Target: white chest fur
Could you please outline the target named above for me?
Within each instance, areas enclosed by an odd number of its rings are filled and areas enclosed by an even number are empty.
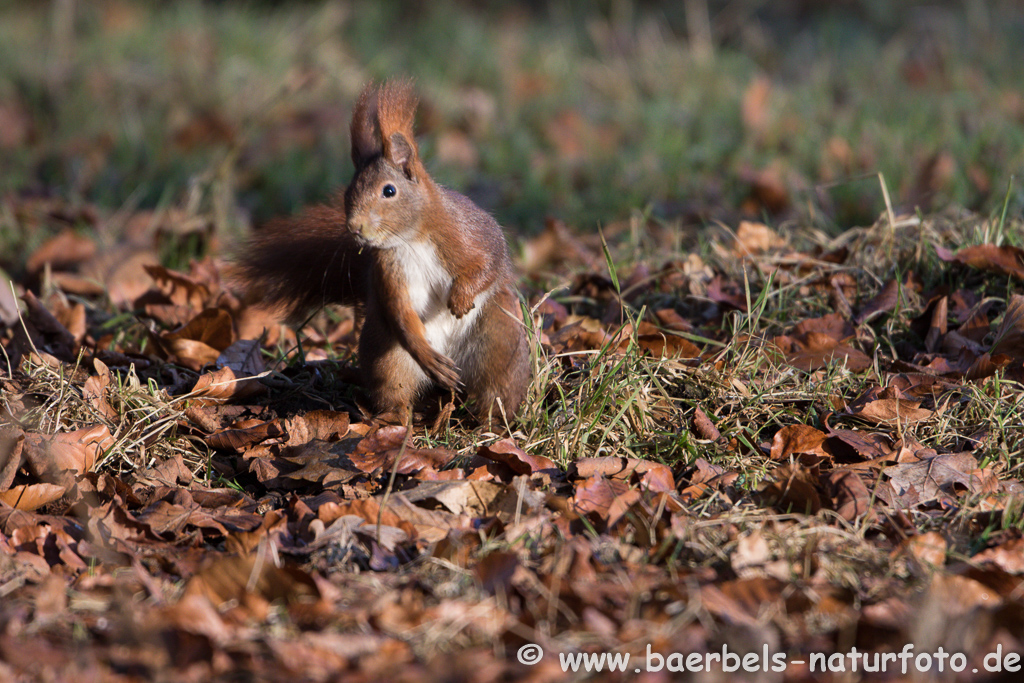
[[[460,319],[451,314],[447,304],[452,281],[451,275],[446,271],[437,255],[434,245],[428,241],[407,242],[396,248],[397,259],[402,268],[412,306],[424,323],[426,336],[432,347],[441,353],[452,354],[455,347],[471,328],[483,304],[491,294],[490,289],[476,296],[474,309]]]

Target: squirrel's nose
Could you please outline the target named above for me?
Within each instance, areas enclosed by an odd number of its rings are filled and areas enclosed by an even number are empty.
[[[359,219],[350,218],[348,221],[348,227],[349,231],[355,234],[361,234],[365,227],[365,222]]]

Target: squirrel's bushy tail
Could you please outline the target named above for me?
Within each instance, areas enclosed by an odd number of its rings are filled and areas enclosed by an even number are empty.
[[[254,233],[236,256],[231,279],[247,294],[249,304],[263,304],[278,309],[294,323],[311,311],[328,303],[359,305],[365,302],[371,261],[369,254],[358,245],[346,228],[346,216],[342,203],[337,200],[330,204],[311,207],[296,217],[273,220]]]

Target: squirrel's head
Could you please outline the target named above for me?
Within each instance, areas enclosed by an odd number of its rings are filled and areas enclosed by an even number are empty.
[[[389,81],[378,88],[371,83],[365,87],[354,109],[351,127],[352,158],[357,172],[346,191],[345,200],[349,230],[368,245],[386,248],[407,240],[419,229],[424,209],[428,202],[430,180],[420,160],[413,132],[413,125],[417,104],[411,83]]]

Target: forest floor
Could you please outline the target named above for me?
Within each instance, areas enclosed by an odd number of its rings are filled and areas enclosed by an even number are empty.
[[[373,3],[290,6],[55,2],[47,12],[0,6],[0,615],[0,681],[670,680],[687,670],[695,681],[1015,680],[1024,646],[1024,239],[1022,165],[1021,16],[1010,2],[889,17],[869,1],[843,20],[794,8],[762,17],[755,3],[709,3],[711,43],[670,15],[477,14],[461,4],[400,18]],[[408,429],[376,422],[358,385],[355,320],[347,309],[322,310],[295,331],[231,286],[231,249],[262,219],[323,199],[352,173],[345,139],[351,102],[368,78],[413,73],[423,94],[421,150],[430,171],[490,209],[506,226],[520,272],[535,374],[525,406],[500,434],[473,427],[459,404]],[[444,29],[451,61],[427,49]]]

